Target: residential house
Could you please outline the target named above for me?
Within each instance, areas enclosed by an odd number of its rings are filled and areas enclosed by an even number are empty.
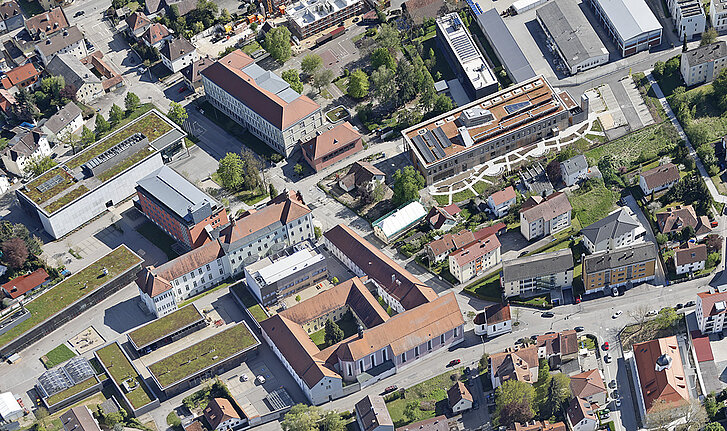
[[[0,287],[7,298],[16,299],[22,296],[48,284],[51,280],[50,277],[44,268],[40,268],[30,273],[16,277],[0,286]]]
[[[208,225],[213,229],[220,229],[229,223],[227,212],[221,203],[198,188],[181,175],[167,166],[163,166],[137,182],[137,200],[136,205],[147,218],[187,249],[197,248],[210,240],[207,231]]]
[[[9,32],[17,29],[23,27],[25,19],[17,2],[13,0],[4,2],[0,6],[0,32]]]
[[[572,207],[565,194],[560,192],[556,192],[545,198],[538,195],[529,197],[522,205],[520,212],[520,230],[523,236],[528,240],[532,240],[541,237],[550,235],[563,230],[571,226],[571,217]]]
[[[9,91],[4,89],[5,88],[0,88],[0,109],[5,116],[7,117],[13,114],[13,110],[17,102],[15,98]]]
[[[53,143],[63,142],[71,135],[79,131],[83,125],[82,111],[74,102],[70,102],[49,118],[41,127],[48,136],[49,141]]]
[[[452,431],[448,420],[446,416],[441,415],[413,423],[397,428],[396,427],[396,431]]]
[[[5,167],[6,171],[20,177],[28,174],[25,169],[30,160],[42,158],[51,154],[50,146],[46,134],[35,130],[23,129],[11,139],[0,157]]]
[[[374,235],[387,245],[392,241],[405,233],[419,223],[426,217],[427,213],[422,204],[416,201],[413,201],[395,210],[373,222],[372,225],[374,231]]]
[[[449,256],[449,271],[461,284],[485,272],[496,265],[501,262],[501,244],[495,233],[487,237],[473,242],[453,252]]]
[[[42,72],[37,69],[34,63],[29,62],[14,68],[7,72],[0,80],[4,89],[9,90],[11,94],[22,88],[32,90],[36,87]]]
[[[724,32],[727,28],[727,0],[711,0],[709,6],[709,16],[711,21],[712,27],[716,29],[719,32]]]
[[[447,233],[443,235],[440,239],[431,242],[425,246],[426,251],[431,263],[438,263],[444,261],[452,252],[469,244],[489,237],[492,235],[501,235],[506,229],[506,224],[499,222],[491,226],[483,228],[474,232],[467,230],[463,230],[455,234]]]
[[[167,27],[160,23],[151,23],[142,34],[141,39],[146,46],[155,48],[160,50],[167,41],[171,40],[173,36]]]
[[[580,154],[560,163],[560,166],[562,179],[566,186],[573,186],[580,180],[585,178],[589,172],[589,168],[588,163],[584,155]]]
[[[561,332],[542,335],[538,336],[536,342],[538,349],[538,358],[547,359],[551,367],[555,369],[559,368],[562,363],[568,362],[576,358],[578,353],[578,344],[577,335],[574,330],[566,330]]]
[[[697,47],[681,54],[680,71],[685,83],[689,87],[694,86],[699,84],[712,82],[719,74],[722,69],[727,65],[727,44],[723,41],[717,41],[708,45]],[[727,29],[727,14],[725,17],[725,29]]]
[[[202,87],[202,79],[201,72],[212,64],[215,60],[208,56],[206,56],[198,59],[182,69],[181,73],[184,80],[185,84],[191,91],[195,92]]]
[[[667,0],[667,6],[671,14],[672,21],[679,40],[691,40],[700,36],[704,31],[706,27],[706,23],[707,19],[702,4],[699,0]]]
[[[201,72],[206,96],[209,102],[260,139],[267,145],[286,157],[290,155],[300,140],[307,141],[306,136],[311,136],[323,123],[323,115],[320,107],[316,102],[292,89],[289,85],[277,75],[258,66],[251,57],[238,50],[233,52],[222,58]]]
[[[89,104],[98,98],[104,95],[104,89],[101,80],[95,75],[76,57],[70,54],[61,54],[54,57],[47,66],[46,70],[53,75],[64,77],[66,85],[70,86],[75,92],[76,99],[82,103]]]
[[[363,161],[358,161],[353,163],[346,174],[338,180],[338,184],[340,188],[347,192],[351,192],[352,190],[362,188],[362,190],[371,191],[379,184],[383,184],[385,181],[385,174],[369,162]]]
[[[505,297],[521,296],[528,297],[546,293],[556,290],[568,289],[572,287],[574,265],[571,250],[566,248],[555,252],[543,253],[503,261],[500,281]]]
[[[601,406],[606,406],[608,392],[600,370],[598,369],[593,369],[571,376],[570,379],[570,386],[573,396]]]
[[[596,431],[600,423],[595,413],[596,410],[589,401],[575,396],[571,401],[567,410],[566,414],[570,427],[572,431]]]
[[[583,237],[583,244],[589,253],[596,253],[606,251],[610,251],[644,242],[646,230],[637,219],[631,210],[627,207],[622,207],[596,222],[582,229],[581,233]]]
[[[474,321],[475,326],[474,331],[475,335],[481,336],[485,336],[489,338],[506,333],[512,332],[512,321],[509,304],[494,304],[487,307],[482,311],[476,314]]]
[[[447,392],[447,398],[450,411],[455,414],[468,410],[472,408],[474,399],[467,387],[461,381],[457,381]]]
[[[28,33],[33,40],[39,40],[46,39],[51,36],[68,28],[70,25],[64,11],[61,7],[57,7],[29,18],[25,22],[25,27]]]
[[[73,2],[70,0],[38,0],[38,4],[45,10],[47,11],[55,7],[66,6],[71,4]]]
[[[551,423],[547,421],[534,421],[536,420],[525,423],[515,423],[513,427],[508,429],[508,431],[567,431],[567,427],[563,422],[559,422]]]
[[[64,431],[101,431],[99,425],[88,407],[83,405],[72,408],[61,415],[59,419],[62,423]]]
[[[666,408],[672,408],[686,404],[690,398],[687,379],[684,371],[677,336],[670,336],[632,345],[633,351],[627,356],[636,388],[636,408],[641,412],[640,417],[645,418],[654,411]]]
[[[141,37],[151,25],[151,22],[146,15],[142,12],[137,11],[129,15],[125,20],[127,27],[126,31],[129,36],[138,41]]]
[[[727,291],[722,292],[704,292],[698,293],[695,315],[699,329],[703,334],[716,333],[721,333],[724,327],[725,317],[727,314]]]
[[[200,421],[195,419],[191,422],[183,427],[184,431],[205,431],[204,427]]]
[[[246,417],[241,417],[227,398],[212,398],[204,410],[204,415],[213,431],[234,431],[246,428],[248,422]]]
[[[505,216],[511,206],[515,204],[516,200],[516,194],[514,189],[511,185],[504,189],[490,195],[487,200],[488,206],[497,219]]]
[[[679,232],[683,229],[688,226],[692,227],[697,238],[702,238],[712,232],[711,224],[707,216],[698,216],[692,205],[687,205],[681,206],[677,206],[668,208],[663,212],[656,213],[656,223],[661,233],[668,234],[675,234]]]
[[[183,38],[178,37],[170,40],[160,49],[160,53],[162,62],[168,69],[175,73],[190,65],[199,59],[199,56],[194,46],[190,42]]]
[[[35,48],[44,66],[48,66],[49,62],[56,56],[60,54],[68,54],[76,57],[79,61],[88,55],[85,39],[83,35],[77,26],[73,26],[36,43]]]
[[[679,170],[677,166],[672,163],[667,163],[641,173],[639,177],[639,184],[641,189],[645,196],[670,188],[678,182],[680,178]]]
[[[328,130],[316,135],[308,141],[301,144],[302,153],[304,158],[313,170],[317,172],[332,165],[337,162],[346,158],[363,150],[363,142],[362,135],[347,121],[335,126]]]
[[[100,51],[96,51],[81,60],[81,63],[85,66],[101,79],[102,87],[105,93],[121,87],[125,84],[120,73],[112,68],[107,62],[103,60],[103,53]]]
[[[495,389],[508,380],[516,380],[532,384],[537,382],[538,378],[538,370],[539,364],[538,351],[536,346],[530,346],[518,349],[508,348],[504,352],[493,354],[489,357],[489,371],[493,389]]]
[[[706,244],[695,245],[688,242],[684,247],[676,250],[674,256],[674,262],[677,274],[690,274],[701,270],[705,268],[707,257],[707,248]]]
[[[539,162],[534,165],[525,167],[526,168],[520,170],[519,175],[522,184],[530,194],[543,197],[551,195],[554,191],[553,185],[551,184],[546,172],[542,165]]]
[[[382,396],[375,395],[368,395],[355,404],[355,413],[358,426],[361,431],[394,431],[394,425]]]
[[[436,206],[432,207],[426,217],[427,220],[432,230],[440,230],[446,232],[453,228],[457,222],[457,217],[462,210],[455,204],[450,204],[450,205],[443,207]]]
[[[653,243],[646,243],[621,248],[611,252],[600,252],[589,256],[585,256],[582,260],[582,275],[586,293],[591,293],[626,285],[632,285],[654,279],[657,255],[656,248]]]

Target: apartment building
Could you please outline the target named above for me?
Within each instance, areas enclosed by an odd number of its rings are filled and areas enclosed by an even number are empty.
[[[28,174],[27,167],[30,161],[45,157],[51,155],[51,150],[47,134],[34,130],[21,128],[16,135],[9,140],[7,146],[2,152],[0,156],[6,171],[20,177]]]
[[[448,259],[450,272],[459,282],[463,283],[484,273],[496,265],[501,262],[501,245],[497,235],[493,234],[488,237],[473,242],[451,253]]]
[[[724,32],[727,28],[727,0],[711,0],[709,7],[709,15],[711,22],[712,26],[719,32]]]
[[[697,303],[695,313],[699,329],[703,334],[716,333],[721,333],[724,328],[725,317],[727,314],[727,292],[721,292],[702,292],[697,294]]]
[[[587,256],[582,259],[582,275],[586,293],[592,293],[629,284],[635,284],[654,279],[655,274],[657,254],[655,245],[650,243],[633,245],[608,252],[606,251]]]
[[[299,0],[291,5],[287,6],[285,10],[288,26],[297,37],[301,40],[310,37],[334,26],[343,25],[344,21],[357,15],[363,13],[365,5],[364,0]]]
[[[211,104],[252,133],[273,149],[286,157],[290,155],[297,144],[307,136],[312,136],[323,123],[323,116],[320,106],[308,97],[298,93],[277,75],[263,69],[255,63],[251,57],[238,50],[220,59],[201,72],[206,97]]]
[[[426,251],[431,263],[436,263],[441,262],[448,258],[449,254],[467,245],[476,241],[482,240],[494,234],[501,235],[506,229],[506,224],[499,222],[491,226],[480,229],[476,231],[464,230],[454,234],[448,233],[444,234],[440,239],[431,242],[425,246]]]
[[[522,234],[527,240],[531,240],[561,231],[571,226],[571,217],[572,207],[566,195],[561,192],[556,192],[545,198],[536,195],[529,198],[522,204],[520,212],[520,230]]]
[[[47,66],[54,57],[60,54],[70,54],[80,60],[88,56],[85,38],[77,26],[72,26],[45,39],[40,41],[35,44],[35,49],[44,66]]]
[[[582,229],[583,244],[589,253],[596,253],[606,251],[611,251],[643,242],[646,234],[646,230],[628,207],[622,207],[602,219]]]
[[[701,0],[667,0],[667,6],[671,13],[672,21],[676,30],[680,40],[690,40],[700,37],[706,27],[706,16],[703,9]]]
[[[572,287],[574,266],[573,259],[570,249],[562,249],[554,252],[537,254],[503,261],[500,280],[503,291],[503,296],[507,298],[515,296],[529,297],[550,292],[554,290],[568,289]]]
[[[173,73],[176,73],[198,60],[199,56],[194,46],[190,42],[183,38],[173,38],[166,43],[160,50],[161,59],[163,64]]]
[[[680,72],[684,81],[687,86],[694,86],[699,84],[712,82],[727,65],[727,43],[724,41],[718,41],[711,44],[695,48],[681,54]],[[724,16],[727,17],[727,11]]]

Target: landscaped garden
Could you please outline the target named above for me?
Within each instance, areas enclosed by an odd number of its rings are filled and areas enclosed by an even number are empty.
[[[147,388],[143,378],[138,374],[133,366],[126,357],[122,351],[118,343],[113,343],[96,351],[95,353],[110,375],[110,376],[120,388],[125,381],[128,387],[133,388],[129,391],[124,391],[124,394],[135,410],[150,403],[156,398]]]
[[[351,116],[344,106],[339,106],[329,111],[325,114],[327,119],[332,123],[336,123],[343,120]]]
[[[41,357],[41,360],[48,369],[52,368],[65,362],[76,356],[76,355],[65,343],[58,346],[47,353]]]
[[[343,340],[357,333],[358,329],[358,322],[351,312],[346,312],[341,319],[335,322],[343,332]],[[329,346],[325,339],[325,328],[321,328],[321,329],[308,335],[321,351]]]
[[[226,360],[238,353],[254,346],[258,342],[245,324],[240,323],[234,326],[150,365],[148,369],[162,386],[166,387]]]
[[[141,259],[125,246],[120,246],[108,254],[76,273],[65,279],[25,305],[26,309],[31,313],[31,317],[27,319],[0,336],[0,346],[3,346],[22,334],[31,329],[83,297],[89,294],[104,284],[133,267],[141,263]],[[104,275],[104,267],[108,273]]]
[[[445,413],[448,407],[447,402],[447,391],[461,376],[462,369],[457,369],[442,374],[405,390],[405,397],[400,397],[398,392],[386,397],[387,401],[386,405],[395,427],[401,427],[410,423],[434,417]]]
[[[188,305],[173,312],[159,319],[153,321],[129,333],[129,337],[137,348],[141,348],[187,327],[204,319],[194,305]]]

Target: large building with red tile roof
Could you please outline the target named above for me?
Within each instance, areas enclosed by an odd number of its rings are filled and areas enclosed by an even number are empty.
[[[263,69],[255,63],[251,57],[241,51],[237,50],[220,59],[201,72],[207,100],[229,117],[249,130],[271,148],[286,157],[290,155],[297,144],[314,135],[315,131],[323,125],[323,115],[320,107],[316,102],[292,89],[289,84],[272,72]]]
[[[34,16],[25,20],[25,27],[31,37],[35,40],[44,39],[69,27],[69,22],[62,8],[61,7],[57,7],[50,10]]]
[[[494,233],[488,237],[477,240],[451,253],[448,258],[449,266],[449,271],[459,282],[463,283],[485,272],[501,262],[501,245],[497,235]]]
[[[489,371],[493,389],[498,387],[508,380],[515,380],[532,384],[537,382],[538,378],[538,370],[539,364],[538,349],[535,345],[518,349],[511,348],[507,349],[503,352],[492,354],[489,358]]]
[[[314,137],[301,145],[303,156],[307,163],[317,172],[333,164],[358,152],[363,150],[363,142],[361,134],[347,121],[346,121]]]
[[[721,292],[704,292],[698,293],[696,308],[695,313],[699,330],[704,334],[715,333],[721,333],[724,327],[725,317],[727,314],[727,291]]]
[[[684,370],[678,342],[676,336],[671,336],[633,345],[633,353],[629,359],[632,363],[635,378],[637,407],[641,412],[641,417],[646,418],[649,413],[662,409],[676,407],[687,403],[690,398],[687,379]]]
[[[51,281],[49,275],[43,268],[39,268],[31,273],[19,276],[0,286],[4,294],[11,299],[15,299],[24,295],[34,290],[47,284]]]

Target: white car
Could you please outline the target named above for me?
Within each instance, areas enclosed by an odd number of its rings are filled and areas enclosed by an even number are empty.
[[[615,319],[619,317],[622,313],[622,312],[623,311],[619,310],[615,312],[612,316],[613,319]]]
[[[240,376],[240,380],[241,382],[245,382],[249,380],[249,378],[247,374],[243,374]]]
[[[267,381],[263,375],[258,375],[256,378],[257,382],[262,385],[263,384]]]
[[[658,313],[658,311],[654,309],[654,310],[649,311],[646,315],[649,316],[656,316]]]

